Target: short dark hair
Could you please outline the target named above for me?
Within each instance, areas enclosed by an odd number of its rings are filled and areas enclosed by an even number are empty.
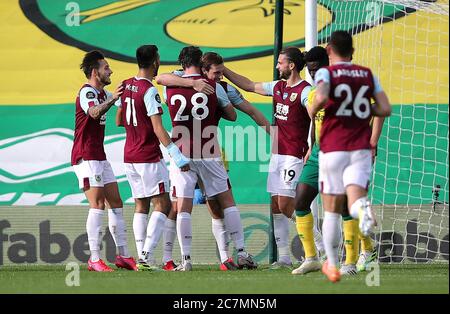
[[[209,71],[211,67],[212,64],[216,65],[223,64],[223,58],[218,54],[214,52],[208,52],[204,54],[201,59],[202,66],[204,70]]]
[[[201,62],[202,54],[203,54],[199,47],[193,46],[188,46],[183,48],[180,52],[178,59],[179,64],[185,69],[192,66],[201,67]]]
[[[353,52],[353,42],[351,34],[346,31],[340,30],[332,33],[328,44],[329,44],[338,55],[342,57],[351,57]]]
[[[93,69],[98,69],[100,65],[99,61],[103,59],[104,59],[104,57],[103,53],[97,50],[93,50],[86,53],[80,66],[80,69],[84,71],[85,77],[89,79],[91,75]]]
[[[305,58],[304,58],[306,63],[311,62],[318,62],[320,66],[321,67],[328,66],[329,64],[329,58],[327,52],[325,48],[321,46],[316,46],[312,48],[305,54]]]
[[[281,54],[286,55],[289,61],[294,63],[297,70],[299,72],[303,69],[305,65],[304,54],[296,47],[288,47],[283,49],[280,53]]]
[[[153,65],[156,59],[158,54],[158,50],[157,46],[153,45],[144,45],[137,48],[136,53],[136,57],[139,68],[148,68]]]

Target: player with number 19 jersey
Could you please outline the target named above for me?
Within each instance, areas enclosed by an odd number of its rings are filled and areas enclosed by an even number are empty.
[[[307,141],[310,123],[310,119],[306,109],[308,96],[311,86],[307,81],[301,80],[293,86],[287,86],[287,82],[283,80],[262,83],[267,94],[273,96],[273,101],[275,124],[277,128],[276,139],[273,144],[271,157],[269,167],[269,173],[267,183],[267,191],[273,195],[280,195],[295,198],[297,182],[303,168],[303,159],[308,150],[308,143]]]

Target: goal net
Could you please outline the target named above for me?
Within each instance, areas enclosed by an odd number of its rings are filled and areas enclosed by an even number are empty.
[[[318,0],[318,25],[328,25],[318,31],[318,43],[325,45],[334,30],[347,30],[354,35],[354,62],[370,67],[378,77],[393,106],[393,113],[385,122],[378,147],[378,154],[374,168],[370,195],[380,223],[373,236],[377,245],[380,262],[448,262],[449,234],[448,146],[449,76],[449,14],[449,1],[418,1],[408,0],[390,1],[386,0],[366,1],[353,0],[341,1]]]

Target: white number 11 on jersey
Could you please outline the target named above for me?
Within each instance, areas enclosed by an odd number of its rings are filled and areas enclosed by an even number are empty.
[[[126,97],[125,101],[127,105],[126,110],[126,121],[129,126],[130,124],[131,114],[133,117],[133,126],[137,126],[137,120],[135,106],[134,99],[130,98],[131,97]]]

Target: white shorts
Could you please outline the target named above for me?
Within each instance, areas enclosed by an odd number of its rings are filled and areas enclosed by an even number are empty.
[[[110,183],[117,182],[110,163],[106,160],[101,161],[93,160],[83,160],[78,164],[73,166],[74,171],[78,179],[80,189],[88,189],[91,187],[103,187]]]
[[[152,163],[125,163],[125,169],[127,178],[131,188],[133,198],[143,198],[150,197],[164,193],[169,193],[169,173],[164,161],[163,159],[158,162]]]
[[[371,178],[372,158],[371,150],[356,150],[354,151],[338,151],[326,153],[319,152],[319,188],[321,193],[330,194],[342,195],[346,193],[346,187],[353,184],[361,187],[367,189]]]
[[[212,197],[228,190],[231,188],[228,175],[223,165],[221,158],[214,159],[192,160],[189,164],[191,170],[183,172],[177,167],[171,164],[170,169],[170,178],[173,191],[170,196],[174,197],[193,198],[196,185],[199,180],[201,185],[207,197]]]
[[[303,160],[293,156],[288,155],[284,155],[272,154],[269,165],[269,171],[267,183],[267,190],[272,196],[277,195],[290,197],[294,198],[296,194],[296,186],[304,165]]]

